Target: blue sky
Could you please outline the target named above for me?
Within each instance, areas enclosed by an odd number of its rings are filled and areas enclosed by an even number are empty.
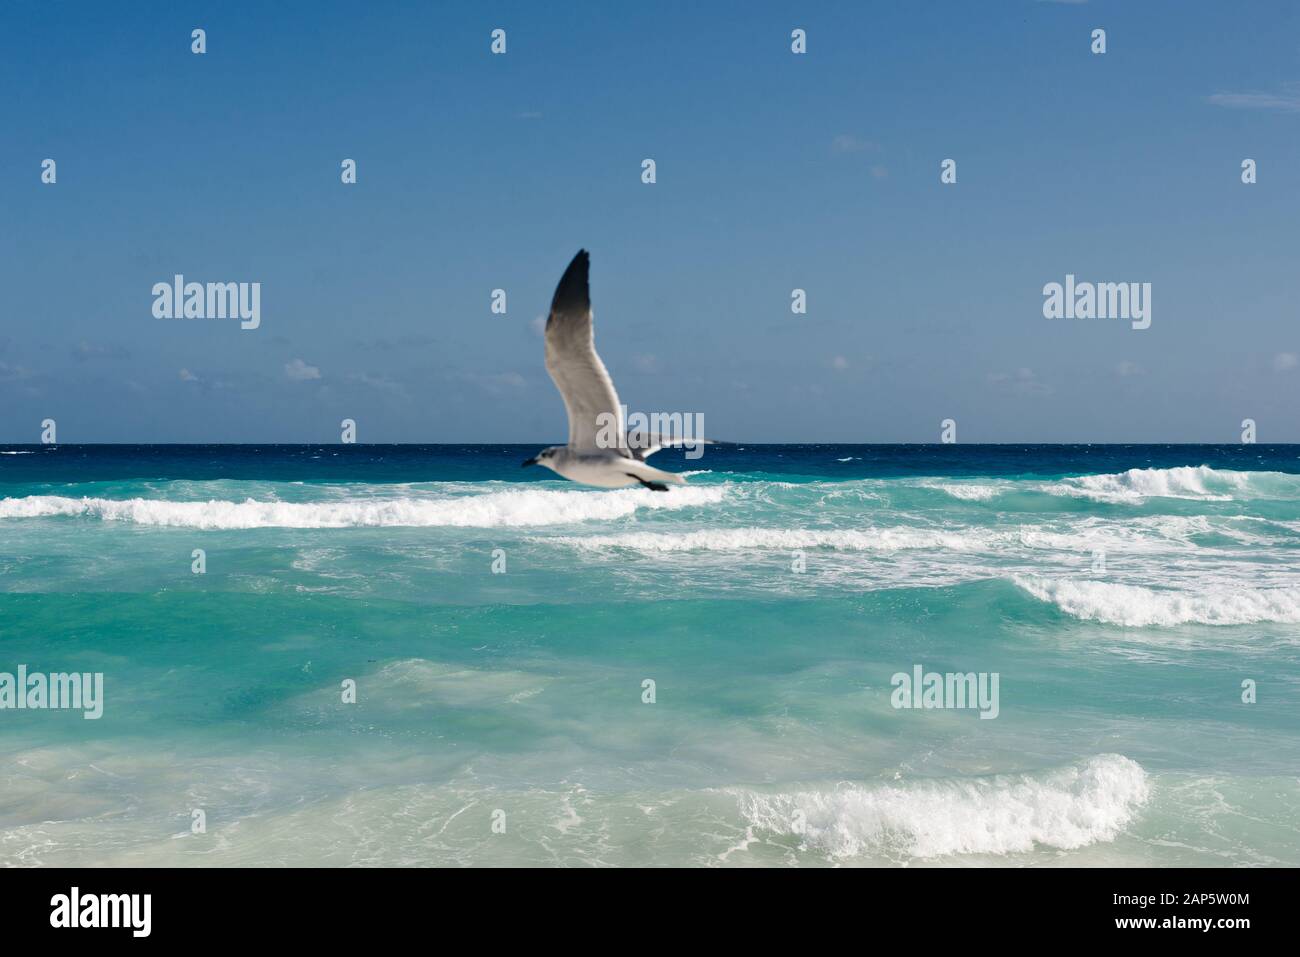
[[[1288,2],[600,3],[369,3],[7,3],[0,12],[0,442],[36,442],[42,418],[55,418],[61,442],[336,442],[341,418],[356,419],[361,442],[546,442],[564,439],[564,409],[545,372],[536,324],[566,263],[579,247],[590,249],[598,347],[631,410],[702,412],[708,433],[744,441],[937,442],[942,418],[957,419],[959,441],[1236,442],[1243,417],[1257,420],[1259,441],[1300,441],[1300,5]],[[1082,280],[1152,283],[1153,325],[1044,319],[1042,287],[1070,273]],[[179,273],[194,281],[262,283],[262,325],[154,319],[151,287]],[[957,159],[958,183],[940,184],[940,161]],[[793,288],[807,289],[808,314],[790,313]],[[491,30],[507,30],[507,54],[489,53]],[[807,30],[807,54],[790,53],[790,30]],[[1259,183],[1241,184],[1240,162],[1257,160]],[[342,159],[358,161],[358,183],[340,183]],[[492,289],[507,290],[507,315],[491,314]],[[207,30],[207,54],[189,52],[194,27]],[[57,184],[40,183],[42,159],[57,160]],[[1107,53],[1090,53],[1090,32],[1107,30]],[[657,183],[640,182],[645,157],[657,161]]]

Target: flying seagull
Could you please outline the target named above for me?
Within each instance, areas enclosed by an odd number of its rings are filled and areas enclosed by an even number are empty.
[[[570,263],[556,289],[545,329],[545,365],[564,401],[568,416],[569,434],[567,445],[548,447],[524,462],[522,466],[541,465],[570,480],[609,489],[640,485],[656,491],[668,491],[667,483],[686,484],[684,476],[656,469],[644,460],[674,439],[645,433],[627,434],[620,402],[611,378],[594,347],[593,326],[588,280],[590,255],[581,249]]]

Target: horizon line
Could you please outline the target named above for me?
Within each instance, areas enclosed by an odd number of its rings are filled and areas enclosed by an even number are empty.
[[[800,442],[778,441],[746,442],[716,440],[710,444],[715,448],[732,448],[762,446],[907,447],[928,448],[961,447],[1006,447],[1029,446],[1041,447],[1100,446],[1114,447],[1137,446],[1207,446],[1230,447],[1255,445],[1268,447],[1289,446],[1300,447],[1300,442],[1157,442],[1118,442],[1096,441],[1052,442],[1018,441],[990,442]],[[349,447],[448,447],[459,446],[494,447],[534,446],[542,440],[513,442],[337,442],[114,442],[0,443],[0,448],[40,449],[45,448],[124,447],[288,447],[292,448]]]

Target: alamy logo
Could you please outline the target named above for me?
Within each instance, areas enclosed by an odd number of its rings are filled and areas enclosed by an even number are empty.
[[[605,411],[596,416],[597,433],[596,446],[602,449],[622,449],[643,450],[674,446],[686,448],[685,459],[699,459],[703,454],[703,446],[708,443],[704,436],[703,413],[629,413],[626,405],[620,407],[620,416]],[[625,425],[626,432],[619,431],[620,419]]]
[[[156,282],[151,289],[154,297],[153,316],[162,319],[219,319],[236,318],[241,320],[240,327],[246,330],[257,329],[260,324],[260,282],[236,282],[214,283],[185,282],[183,275],[176,274],[171,283]]]
[[[1043,287],[1043,316],[1049,319],[1111,319],[1130,320],[1132,328],[1139,330],[1147,329],[1151,323],[1151,282],[1094,283],[1088,282],[1076,283],[1074,274],[1067,274],[1065,284],[1050,282]]]
[[[81,894],[78,887],[72,886],[70,894],[55,894],[50,901],[51,906],[50,925],[55,928],[130,928],[136,938],[148,937],[151,932],[151,894]]]
[[[925,673],[922,665],[916,663],[911,674],[899,672],[892,676],[891,683],[895,689],[891,696],[891,704],[896,709],[979,709],[981,719],[995,719],[999,713],[999,673]]]
[[[18,710],[67,709],[84,710],[83,718],[90,720],[99,719],[103,713],[103,673],[28,673],[27,665],[19,665],[16,674],[0,671],[0,710],[11,709]]]

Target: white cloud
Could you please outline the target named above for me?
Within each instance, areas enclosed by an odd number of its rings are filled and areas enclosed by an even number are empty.
[[[96,358],[103,358],[124,359],[130,357],[130,353],[120,345],[112,345],[108,346],[93,344],[83,338],[72,351],[73,357],[79,361],[85,361]]]
[[[877,152],[881,149],[878,144],[852,134],[839,134],[832,138],[831,151],[837,154],[868,152]]]
[[[544,336],[547,319],[547,315],[539,315],[531,321],[530,325],[534,332],[539,336]]]
[[[500,396],[513,394],[528,387],[528,381],[522,375],[515,371],[507,371],[502,373],[488,374],[468,374],[460,377],[472,383],[486,393],[493,396]]]
[[[353,382],[380,391],[400,394],[404,394],[405,390],[401,383],[388,376],[380,374],[375,375],[365,372],[350,374],[346,377],[349,382]]]
[[[1020,395],[1046,395],[1052,393],[1052,388],[1042,381],[1031,369],[1023,367],[1012,373],[1000,372],[988,374],[988,382],[1001,390]]]
[[[1207,103],[1233,109],[1258,110],[1288,112],[1300,112],[1300,83],[1292,82],[1284,84],[1276,91],[1225,92],[1215,93],[1207,98]]]
[[[11,381],[9,382],[28,380],[34,378],[36,374],[32,370],[22,366],[12,365],[4,362],[0,362],[0,381]]]
[[[831,368],[835,369],[837,371],[843,371],[848,369],[850,364],[848,360],[843,355],[835,355],[830,361]]]
[[[200,382],[199,377],[186,368],[179,369],[179,380],[187,382]]]
[[[41,390],[37,387],[39,382],[43,377],[31,369],[21,366],[13,365],[0,361],[0,384],[10,385],[22,392],[33,397],[41,395]]]
[[[285,375],[292,381],[304,381],[321,379],[321,374],[319,368],[305,362],[300,358],[296,358],[284,365]]]
[[[1144,368],[1136,363],[1129,360],[1123,360],[1116,365],[1115,369],[1115,373],[1121,377],[1132,377],[1146,374]]]
[[[1275,370],[1281,372],[1289,371],[1295,369],[1300,363],[1295,353],[1283,352],[1277,354],[1273,360],[1273,365]]]

